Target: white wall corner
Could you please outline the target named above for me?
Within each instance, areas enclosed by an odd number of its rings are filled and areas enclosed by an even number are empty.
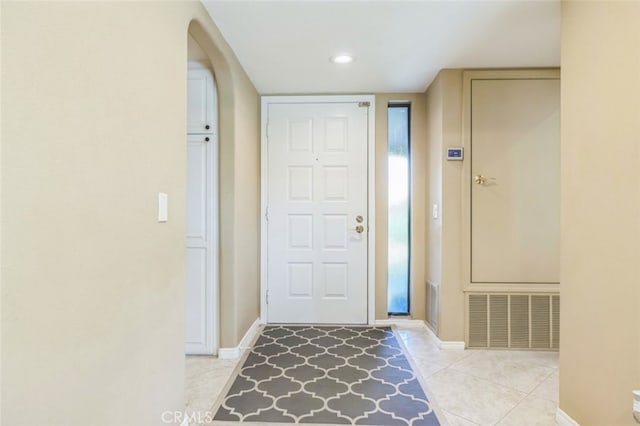
[[[556,413],[556,422],[558,426],[580,426],[578,422],[577,422],[559,407],[558,406]]]
[[[257,318],[250,327],[245,334],[241,340],[238,346],[234,347],[226,348],[218,348],[218,359],[237,359],[241,356],[245,349],[249,348],[252,342],[256,335],[259,331],[262,324],[261,319]]]

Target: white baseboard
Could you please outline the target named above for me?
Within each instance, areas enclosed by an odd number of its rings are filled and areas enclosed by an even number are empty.
[[[558,406],[556,413],[556,422],[558,426],[580,426],[578,422],[577,422],[561,409]]]
[[[431,328],[427,325],[425,321],[421,320],[407,319],[397,318],[399,319],[390,318],[392,319],[385,319],[375,320],[374,324],[382,326],[385,325],[399,325],[403,324],[412,325],[417,325],[422,327],[426,329],[433,337],[436,341],[439,348],[442,349],[452,349],[465,350],[465,341],[443,341],[437,337]]]
[[[409,325],[426,326],[423,320],[410,319],[398,318],[392,318],[388,319],[377,319],[374,321],[374,325],[379,326],[400,325],[404,324]]]
[[[235,359],[239,358],[244,350],[249,347],[251,343],[259,329],[262,324],[259,317],[257,318],[247,331],[241,340],[238,346],[234,347],[226,348],[218,348],[218,359]]]
[[[440,349],[447,350],[451,349],[458,350],[464,350],[465,348],[465,342],[463,341],[443,341],[438,338],[438,346]]]
[[[252,324],[243,337],[239,345],[240,349],[244,349],[249,348],[251,344],[259,329],[262,324],[260,318],[256,318],[256,320]]]
[[[441,340],[429,326],[425,322],[425,327],[435,340],[439,349],[446,350],[462,350],[466,349],[465,341],[445,341]]]
[[[219,348],[218,353],[218,358],[221,359],[237,359],[241,356],[240,355],[241,352],[239,347],[233,347],[229,348]]]

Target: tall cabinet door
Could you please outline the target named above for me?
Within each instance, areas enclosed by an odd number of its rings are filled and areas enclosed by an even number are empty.
[[[187,133],[192,134],[204,134],[213,132],[214,116],[214,104],[215,90],[212,76],[210,71],[203,69],[197,69],[188,71],[187,116]]]
[[[189,70],[188,89],[188,117],[189,133],[187,137],[186,239],[185,350],[186,354],[215,354],[217,326],[216,321],[218,260],[217,227],[218,214],[217,201],[217,137],[214,126],[216,95],[212,74],[207,70]]]
[[[522,78],[518,79],[478,79],[472,81],[471,120],[471,226],[471,283],[517,284],[551,284],[559,282],[560,167],[560,80],[551,78]]]

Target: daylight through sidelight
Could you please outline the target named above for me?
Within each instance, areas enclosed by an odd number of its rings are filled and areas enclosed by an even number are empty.
[[[408,314],[410,310],[409,292],[410,248],[410,147],[409,141],[410,104],[389,104],[388,111],[388,255],[388,292],[387,309],[390,314]]]

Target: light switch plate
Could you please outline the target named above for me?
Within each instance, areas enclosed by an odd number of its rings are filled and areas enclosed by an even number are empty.
[[[158,192],[158,222],[167,222],[168,220],[168,195],[165,193],[160,192],[159,194]]]

